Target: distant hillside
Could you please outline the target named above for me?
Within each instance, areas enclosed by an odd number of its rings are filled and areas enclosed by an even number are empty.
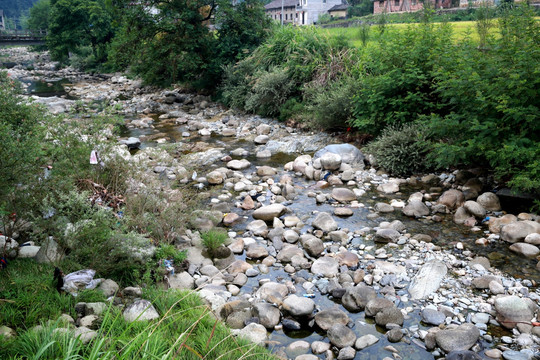
[[[14,20],[19,26],[19,18],[24,12],[32,7],[34,3],[39,0],[0,0],[0,9],[4,9],[4,16],[9,19]]]

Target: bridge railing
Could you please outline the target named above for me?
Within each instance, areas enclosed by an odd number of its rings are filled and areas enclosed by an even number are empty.
[[[2,30],[0,33],[0,41],[14,41],[35,40],[43,40],[47,34],[47,30]]]

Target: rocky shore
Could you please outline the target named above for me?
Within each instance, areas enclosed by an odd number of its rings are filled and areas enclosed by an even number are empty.
[[[497,194],[490,191],[490,178],[474,169],[416,176],[405,179],[393,178],[375,166],[377,161],[350,144],[336,144],[329,134],[303,132],[272,120],[235,112],[212,102],[208,97],[186,93],[182,89],[164,90],[144,87],[141,82],[121,75],[89,76],[68,68],[57,71],[47,57],[18,49],[6,49],[13,62],[33,64],[15,66],[7,71],[13,79],[26,80],[68,78],[65,97],[31,97],[56,113],[67,113],[78,106],[96,113],[105,107],[125,119],[126,130],[115,148],[125,161],[140,170],[129,191],[155,187],[175,198],[174,183],[190,184],[209,199],[193,215],[194,230],[179,235],[175,245],[188,251],[189,269],[166,276],[166,287],[196,290],[216,314],[239,335],[271,347],[277,356],[286,359],[434,359],[531,359],[539,357],[540,331],[538,320],[540,265],[540,216],[529,213],[507,214]],[[119,289],[111,280],[105,280],[98,286],[112,298],[119,291],[135,300],[123,313],[129,322],[142,313],[152,319],[160,316],[140,297],[140,288]],[[228,245],[209,258],[202,244],[199,232],[218,226],[228,228]],[[73,320],[81,331],[96,336],[87,316],[98,319],[100,305],[79,303],[80,319]],[[0,237],[0,248],[5,242],[20,257],[37,257],[52,249],[35,246],[20,247],[16,240]]]

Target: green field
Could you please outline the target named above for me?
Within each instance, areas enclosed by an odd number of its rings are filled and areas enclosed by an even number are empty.
[[[462,21],[458,22],[452,22],[448,23],[452,26],[454,32],[453,37],[458,41],[465,38],[466,36],[470,36],[472,40],[477,41],[478,39],[478,35],[476,29],[476,21]],[[340,28],[320,29],[326,32],[332,36],[343,36],[350,41],[353,46],[358,47],[362,45],[359,34],[359,27],[351,27],[347,28]],[[387,24],[385,29],[392,31],[399,31],[405,29],[410,26],[418,26],[417,22],[412,24]],[[378,25],[373,25],[370,31],[370,39],[372,43],[377,40],[379,36]],[[494,36],[498,36],[499,32],[498,28],[497,19],[493,19],[493,27],[490,32]],[[540,16],[535,19],[540,22]],[[437,25],[441,23],[433,23]]]

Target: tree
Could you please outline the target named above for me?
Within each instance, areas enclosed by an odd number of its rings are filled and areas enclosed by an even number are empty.
[[[48,29],[49,21],[50,8],[51,8],[50,0],[39,0],[29,11],[29,15],[26,22],[26,27],[31,30],[44,30]]]
[[[53,59],[61,61],[66,61],[69,57],[71,53],[77,53],[83,46],[90,46],[93,54],[98,61],[105,61],[107,56],[107,45],[111,40],[114,34],[112,26],[112,21],[111,14],[104,0],[51,0],[51,8],[49,18],[49,26],[48,30],[47,43]]]

